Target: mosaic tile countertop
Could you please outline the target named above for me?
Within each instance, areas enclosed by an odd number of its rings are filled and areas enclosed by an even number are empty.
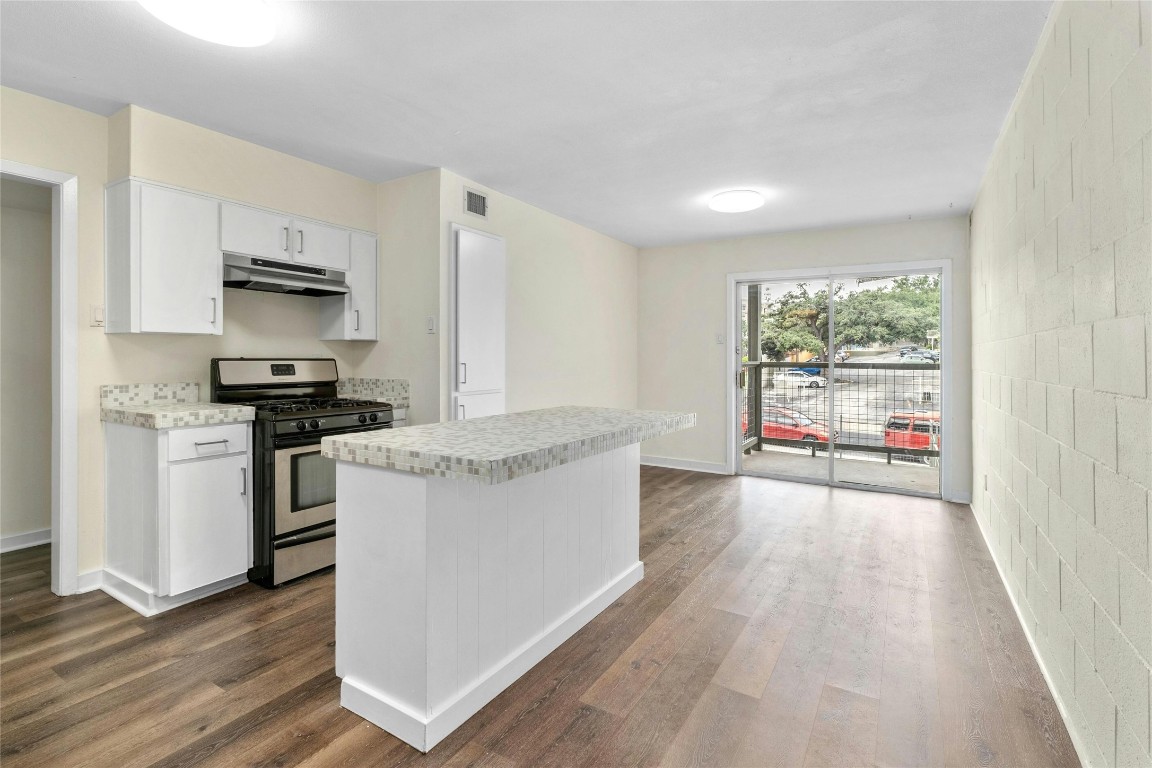
[[[696,414],[568,406],[517,413],[410,427],[395,431],[383,430],[322,438],[322,453],[329,458],[453,479],[474,479],[483,484],[496,484],[694,426]]]
[[[199,402],[199,385],[195,383],[177,383],[173,384],[145,384],[105,385],[101,387],[101,419],[105,422],[156,430],[181,427],[202,426],[250,421],[254,420],[254,409],[248,406],[238,406]]]
[[[337,383],[339,396],[375,400],[392,404],[396,408],[409,408],[409,381],[401,379],[359,378],[342,378]]]

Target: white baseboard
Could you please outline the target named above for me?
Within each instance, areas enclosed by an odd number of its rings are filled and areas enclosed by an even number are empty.
[[[76,594],[84,593],[100,589],[103,583],[103,570],[99,569],[81,574],[78,577]]]
[[[719,463],[640,455],[640,465],[719,474],[730,474],[724,463]]]
[[[1075,728],[1067,707],[1054,683],[1027,622],[1018,604],[1003,570],[995,555],[995,549],[986,531],[974,509],[970,505],[970,510],[982,535],[987,549],[1015,612],[1019,624],[1023,630],[1033,655],[1036,660],[1071,740],[1081,765],[1089,766],[1088,756],[1092,754],[1084,745],[1080,735]]]
[[[644,568],[642,561],[636,564],[538,636],[508,656],[496,667],[438,712],[425,716],[393,700],[385,694],[355,679],[354,673],[344,676],[341,688],[341,705],[423,752],[427,752],[568,639],[643,578]]]
[[[4,553],[51,543],[51,529],[47,528],[23,533],[0,537],[0,553]]]
[[[246,573],[218,581],[208,585],[173,596],[158,596],[133,580],[117,574],[106,568],[102,573],[100,588],[107,594],[145,617],[149,617],[157,614],[243,584],[247,582]]]

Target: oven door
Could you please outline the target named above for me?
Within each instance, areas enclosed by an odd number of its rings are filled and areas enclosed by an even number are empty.
[[[321,456],[321,445],[317,442],[309,445],[275,449],[274,539],[299,530],[310,528],[335,521],[336,515],[336,460]]]

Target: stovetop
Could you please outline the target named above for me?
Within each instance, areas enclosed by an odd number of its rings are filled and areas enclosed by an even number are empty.
[[[341,410],[357,408],[384,409],[391,408],[391,404],[372,401],[347,398],[304,398],[287,400],[255,402],[250,404],[260,413],[276,415],[281,414],[307,412],[321,410]]]

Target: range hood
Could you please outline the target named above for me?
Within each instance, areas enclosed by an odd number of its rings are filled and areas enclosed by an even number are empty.
[[[345,282],[345,275],[342,271],[224,253],[223,287],[312,297],[335,296],[347,294],[349,289]]]

